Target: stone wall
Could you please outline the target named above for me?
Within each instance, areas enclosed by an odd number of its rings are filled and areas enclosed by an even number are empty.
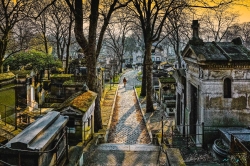
[[[249,110],[250,102],[250,70],[246,69],[202,69],[197,65],[189,66],[187,74],[187,94],[190,94],[190,84],[195,86],[198,90],[198,109],[199,113],[198,118],[200,122],[204,122],[206,126],[237,126],[248,125],[250,118],[250,108]],[[223,82],[225,78],[229,78],[233,81],[231,85],[232,97],[230,98],[224,98],[223,91]],[[188,100],[187,104],[188,108],[190,108],[190,95],[187,96]]]

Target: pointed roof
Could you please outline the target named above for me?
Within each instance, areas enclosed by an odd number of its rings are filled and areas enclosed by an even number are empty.
[[[205,42],[201,45],[197,45],[189,43],[187,45],[184,50],[182,55],[186,60],[189,59],[195,60],[196,62],[215,61],[230,61],[228,62],[235,61],[250,61],[250,52],[247,48],[242,45],[242,43],[236,42],[240,39],[235,39],[231,42]]]

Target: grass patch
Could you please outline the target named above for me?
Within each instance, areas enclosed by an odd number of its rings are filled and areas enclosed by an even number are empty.
[[[142,81],[142,72],[141,71],[137,73],[137,77],[139,81]]]
[[[9,90],[1,91],[0,94],[0,110],[1,118],[4,118],[5,116],[5,109],[6,111],[6,115],[7,117],[14,113],[15,109],[14,111],[15,103],[15,93],[14,89],[7,89]]]
[[[119,82],[121,75],[122,74],[118,74],[114,76],[111,80],[112,84],[114,81],[115,84],[119,83]]]
[[[140,96],[141,92],[141,85],[136,85],[135,88],[137,95],[138,96],[140,100],[145,100],[147,98],[144,96]]]
[[[137,85],[136,87],[135,85],[136,94],[137,92],[138,97],[140,97],[141,91],[141,85]]]
[[[116,90],[116,89],[118,85],[116,84],[113,85],[112,83],[110,84],[111,83],[106,83],[105,86],[105,90],[103,90],[107,92],[111,90]]]

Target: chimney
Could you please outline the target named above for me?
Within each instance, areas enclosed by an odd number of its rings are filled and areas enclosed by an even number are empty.
[[[193,36],[191,40],[190,41],[189,40],[190,44],[196,45],[200,45],[203,44],[203,40],[199,38],[199,25],[198,20],[193,20],[192,26],[191,27],[193,30]]]
[[[192,26],[191,26],[193,30],[193,38],[198,39],[199,39],[199,25],[198,20],[193,20]]]

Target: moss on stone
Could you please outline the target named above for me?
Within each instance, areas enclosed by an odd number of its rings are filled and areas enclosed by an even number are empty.
[[[79,109],[80,110],[84,112],[86,112],[93,102],[97,95],[96,93],[91,91],[86,91],[88,92],[85,92],[78,96],[70,102],[70,105],[74,107]]]
[[[208,108],[216,108],[222,110],[224,107],[223,106],[221,97],[213,97],[215,98],[210,98],[210,102],[209,103]]]
[[[81,82],[76,82],[72,80],[68,80],[64,82],[63,85],[64,86],[83,86],[83,83]]]
[[[16,70],[12,72],[16,75],[18,75],[18,77],[27,77],[25,76],[30,75],[31,71],[32,70]]]
[[[245,96],[240,96],[242,97],[234,98],[232,100],[231,108],[234,109],[239,109],[237,110],[241,109],[245,109],[246,107],[247,100]]]
[[[161,83],[172,83],[176,82],[175,79],[176,78],[170,77],[160,77],[159,79]]]
[[[72,75],[73,77],[73,74],[52,74],[51,73],[50,78],[71,78]]]
[[[11,73],[13,72],[10,72],[6,73],[0,73],[0,81],[12,79],[15,77],[15,74]]]

